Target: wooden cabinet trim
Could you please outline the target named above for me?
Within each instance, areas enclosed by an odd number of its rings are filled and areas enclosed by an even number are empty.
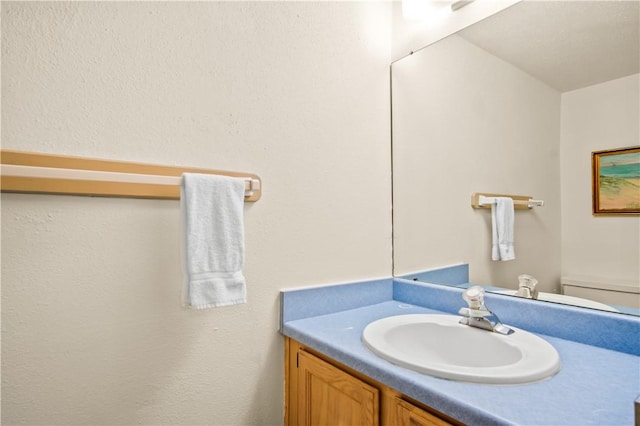
[[[395,403],[396,413],[396,422],[400,425],[423,426],[449,426],[452,424],[439,417],[432,414],[428,411],[423,409],[400,398],[396,398]]]

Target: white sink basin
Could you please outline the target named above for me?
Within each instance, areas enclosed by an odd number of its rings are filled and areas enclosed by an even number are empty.
[[[460,317],[449,315],[411,314],[384,318],[368,324],[363,331],[363,342],[375,354],[397,365],[440,378],[487,384],[519,384],[542,380],[555,374],[560,368],[560,358],[554,347],[546,341],[526,331],[512,327],[516,331],[512,334],[505,335],[464,325],[458,323]]]
[[[538,300],[571,305],[596,309],[613,312],[619,312],[619,310],[605,304],[587,299],[571,296],[550,293],[540,292],[537,299]],[[511,295],[515,295],[518,291],[514,290],[507,290],[505,291],[495,291],[495,293]]]

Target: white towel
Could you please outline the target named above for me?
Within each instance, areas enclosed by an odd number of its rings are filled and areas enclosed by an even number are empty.
[[[495,202],[492,206],[492,260],[497,260],[506,261],[515,259],[514,244],[514,208],[513,199],[509,197],[496,197]]]
[[[201,309],[246,303],[246,285],[242,270],[244,262],[244,239],[243,218],[244,196],[244,179],[214,175],[184,173],[181,187],[181,205],[185,238],[185,264],[187,275],[185,294],[185,302],[190,308]]]

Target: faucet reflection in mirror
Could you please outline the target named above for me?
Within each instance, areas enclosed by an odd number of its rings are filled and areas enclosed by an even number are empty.
[[[538,282],[535,278],[527,274],[523,274],[518,276],[519,284],[519,288],[515,295],[515,296],[527,298],[532,299],[538,299],[538,290],[535,288]]]

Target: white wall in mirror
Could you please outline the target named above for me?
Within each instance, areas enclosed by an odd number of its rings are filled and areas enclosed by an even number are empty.
[[[462,262],[471,264],[475,283],[517,287],[517,276],[522,273],[536,273],[542,291],[559,291],[560,257],[560,195],[559,178],[560,93],[518,69],[457,36],[453,35],[393,65],[394,225],[394,274],[402,275],[434,267]],[[475,192],[481,192],[528,195],[545,200],[545,207],[515,212],[516,260],[497,264],[491,260],[491,211],[472,209],[470,195]]]
[[[562,94],[561,153],[562,213],[562,276],[588,279],[600,278],[620,287],[619,291],[633,291],[637,291],[640,280],[640,218],[636,216],[592,216],[591,211],[592,195],[590,186],[591,176],[590,153],[594,151],[611,148],[638,145],[640,138],[640,128],[637,121],[640,116],[640,73],[628,76]],[[636,293],[625,296],[635,298],[636,304],[640,304],[640,296]]]

